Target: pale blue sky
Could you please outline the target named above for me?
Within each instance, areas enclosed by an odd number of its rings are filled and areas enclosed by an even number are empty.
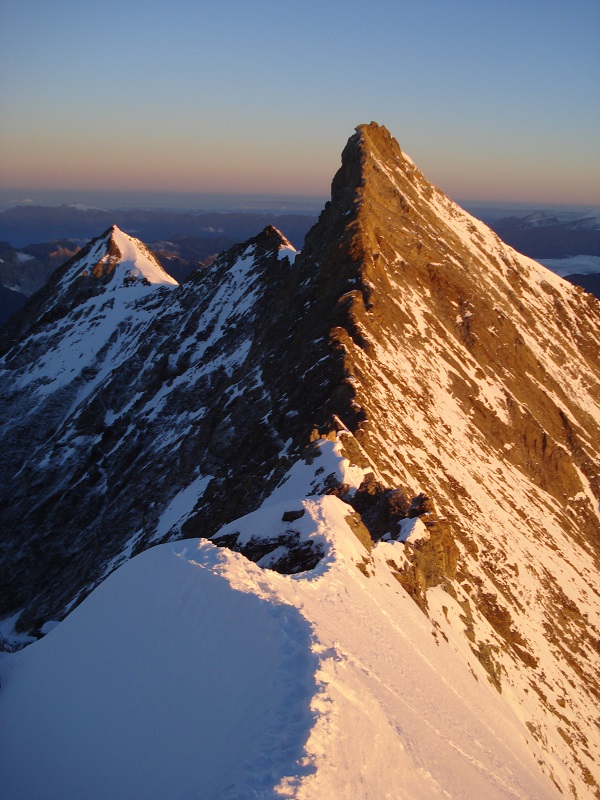
[[[564,203],[600,203],[600,0],[502,0],[473,0],[357,1],[298,0],[294,5],[268,0],[140,1],[2,0],[0,24],[0,187],[31,192],[37,188],[327,194],[343,146],[357,124],[374,120],[386,125],[428,177],[457,199],[524,200]]]

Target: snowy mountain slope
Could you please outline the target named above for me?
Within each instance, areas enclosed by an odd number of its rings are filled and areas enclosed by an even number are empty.
[[[304,510],[304,516],[293,523],[302,537],[320,537],[326,554],[315,570],[296,576],[280,575],[200,539],[155,547],[118,569],[60,625],[39,643],[0,659],[0,767],[5,791],[24,800],[34,799],[208,797],[218,800],[243,797],[362,798],[553,798],[560,794],[535,763],[536,743],[512,716],[477,665],[473,674],[391,576],[388,565],[403,544],[381,541],[369,554],[346,522],[350,508],[337,497],[296,498],[288,487],[286,500],[278,490],[259,510],[233,523],[241,536],[277,537],[285,510]],[[344,466],[328,441],[312,464],[296,464],[294,485],[313,482],[319,461],[330,471]],[[356,567],[368,559],[369,575]]]
[[[44,293],[41,317],[37,317],[39,302],[34,301],[34,314],[28,313],[25,318],[32,321],[33,329],[28,331],[27,348],[34,354],[22,353],[21,360],[29,362],[28,369],[21,370],[15,384],[16,392],[34,387],[33,396],[43,396],[74,383],[86,370],[97,369],[101,359],[110,371],[120,366],[111,341],[118,330],[147,327],[153,315],[154,298],[153,287],[174,288],[178,283],[168,276],[145,247],[113,226],[104,235],[93,241],[83,254],[72,260],[60,270],[52,292]],[[58,340],[61,348],[54,347]]]
[[[129,281],[132,264],[144,264],[145,252],[129,253],[125,264],[110,232],[58,274],[43,295],[33,298],[34,312],[15,321],[19,332],[7,343],[3,359],[2,424],[2,496],[7,498],[2,521],[8,534],[1,543],[6,567],[1,577],[3,611],[12,613],[29,606],[20,622],[29,627],[60,614],[126,556],[170,534],[169,505],[187,491],[192,508],[210,481],[207,515],[214,516],[219,502],[230,515],[236,508],[235,488],[242,506],[249,502],[248,491],[239,492],[241,470],[253,475],[259,454],[277,463],[283,442],[266,419],[279,404],[269,398],[261,377],[261,364],[270,359],[262,340],[267,334],[263,319],[273,317],[271,292],[288,293],[291,245],[273,227],[251,241],[237,247],[177,289],[166,278],[157,286],[144,279]],[[249,491],[268,494],[268,487],[247,482]],[[240,472],[231,473],[229,465],[235,457]],[[287,315],[288,305],[280,299],[281,315]],[[253,347],[263,354],[257,359],[250,354]]]
[[[459,648],[485,665],[493,683],[521,708],[523,720],[550,752],[561,752],[564,739],[569,742],[571,767],[595,787],[600,759],[597,712],[600,626],[599,581],[600,306],[594,300],[501,243],[484,225],[469,217],[424,179],[383,128],[363,125],[348,145],[338,180],[344,194],[354,180],[355,202],[344,255],[356,262],[360,285],[347,297],[347,323],[334,333],[346,351],[345,366],[363,422],[353,430],[362,450],[375,462],[387,485],[425,492],[435,503],[430,530],[433,541],[449,527],[459,555],[456,578],[446,591],[422,595],[428,579],[416,568],[405,584],[449,638],[463,636]],[[562,771],[561,757],[552,769]]]
[[[600,306],[595,300],[509,248],[426,181],[385,129],[374,124],[360,127],[347,144],[329,202],[298,255],[273,227],[234,249],[178,287],[148,286],[141,280],[115,294],[134,298],[124,319],[111,289],[110,257],[102,261],[99,278],[68,264],[14,323],[2,359],[2,517],[0,613],[21,631],[35,633],[49,620],[60,619],[127,558],[158,542],[204,536],[284,575],[309,575],[328,564],[328,545],[350,527],[365,549],[354,578],[377,593],[380,582],[408,592],[424,626],[433,625],[440,647],[467,667],[475,686],[511,719],[544,771],[564,795],[592,797],[598,794],[600,751],[597,720],[600,624],[599,546]],[[116,326],[98,324],[100,346],[80,357],[79,342],[96,340],[83,310],[105,303]],[[294,501],[284,524],[247,514],[280,501]],[[298,512],[308,503],[315,515],[327,512],[323,530],[304,531]],[[61,374],[50,368],[50,359],[68,368]],[[255,532],[235,521],[252,518]],[[86,369],[72,368],[72,352]]]

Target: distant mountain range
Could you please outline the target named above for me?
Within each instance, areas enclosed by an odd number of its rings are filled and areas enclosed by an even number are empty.
[[[100,231],[115,223],[127,233],[146,242],[167,270],[178,280],[183,280],[193,269],[206,264],[219,253],[248,238],[267,224],[275,224],[297,248],[301,248],[306,234],[317,218],[304,213],[274,214],[236,211],[218,212],[145,209],[113,210],[90,207],[77,202],[58,206],[17,205],[0,213],[0,285],[11,292],[0,291],[0,324],[25,302],[26,297],[43,285],[52,271]],[[600,256],[600,217],[592,215],[580,217],[541,210],[521,215],[499,216],[498,210],[480,205],[473,211],[506,242],[523,254],[536,259],[559,259],[576,255]],[[576,267],[572,274],[559,273],[596,296],[600,296],[600,277],[582,272]]]
[[[132,235],[147,242],[167,271],[178,280],[183,280],[192,270],[206,265],[221,252],[248,238],[267,224],[276,223],[298,247],[302,244],[306,233],[315,222],[315,218],[304,214],[273,215],[250,212],[182,212],[137,209],[121,211],[92,208],[77,203],[54,207],[25,205],[13,207],[0,213],[0,324],[25,303],[28,296],[42,287],[52,272],[67,260],[101,230],[115,224]]]
[[[522,217],[508,216],[489,225],[505,241],[520,252],[537,259],[564,258],[576,255],[589,255],[600,256],[600,217],[593,216],[564,220],[543,211],[537,211]]]
[[[28,205],[12,207],[0,213],[0,242],[6,240],[19,249],[32,242],[44,242],[62,238],[70,239],[81,245],[114,223],[130,235],[147,242],[170,240],[174,237],[187,236],[216,239],[224,237],[235,242],[243,241],[268,224],[277,224],[297,247],[301,245],[308,230],[314,224],[315,218],[304,214],[286,214],[278,215],[250,212],[210,212],[196,211],[182,212],[151,209],[115,210],[95,209],[75,203],[52,207]]]

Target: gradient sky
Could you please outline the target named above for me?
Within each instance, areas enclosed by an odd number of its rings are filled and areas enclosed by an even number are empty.
[[[96,3],[85,0],[0,0],[0,188],[31,194],[37,189],[277,193],[327,195],[343,146],[357,124],[375,120],[385,125],[428,177],[455,199],[600,204],[600,0],[411,0],[336,0],[296,0],[295,4],[263,0],[125,0]]]

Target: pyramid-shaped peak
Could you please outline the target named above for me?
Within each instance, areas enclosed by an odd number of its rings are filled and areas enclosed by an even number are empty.
[[[244,252],[247,257],[251,252],[254,258],[260,258],[265,255],[270,259],[276,253],[279,259],[286,257],[293,262],[297,253],[296,249],[280,230],[270,223],[260,233],[248,240],[243,244],[238,246]]]
[[[271,223],[264,228],[261,235],[268,239],[279,240],[286,242],[288,241],[282,232]]]
[[[114,223],[105,233],[101,235],[84,259],[98,260],[91,267],[91,274],[97,277],[104,276],[128,285],[138,282],[144,285],[160,285],[170,287],[176,287],[179,283],[163,269],[154,255],[141,241],[125,233]]]
[[[279,253],[279,258],[288,257],[292,262],[297,252],[292,244],[279,229],[272,225],[267,225],[260,234],[258,238],[262,239],[267,245],[274,248],[276,247]]]
[[[362,124],[356,127],[356,133],[350,138],[342,156],[342,161],[354,158],[362,160],[373,158],[383,162],[409,165],[414,166],[412,160],[403,153],[397,141],[390,133],[386,127],[375,122],[367,124]]]
[[[398,143],[385,127],[374,122],[357,126],[354,133],[349,139],[342,153],[342,164],[332,182],[332,202],[341,214],[348,214],[360,202],[365,191],[374,189],[377,193],[377,185],[393,183],[403,195],[409,186],[418,183],[423,183],[424,178],[411,159],[402,152]]]

